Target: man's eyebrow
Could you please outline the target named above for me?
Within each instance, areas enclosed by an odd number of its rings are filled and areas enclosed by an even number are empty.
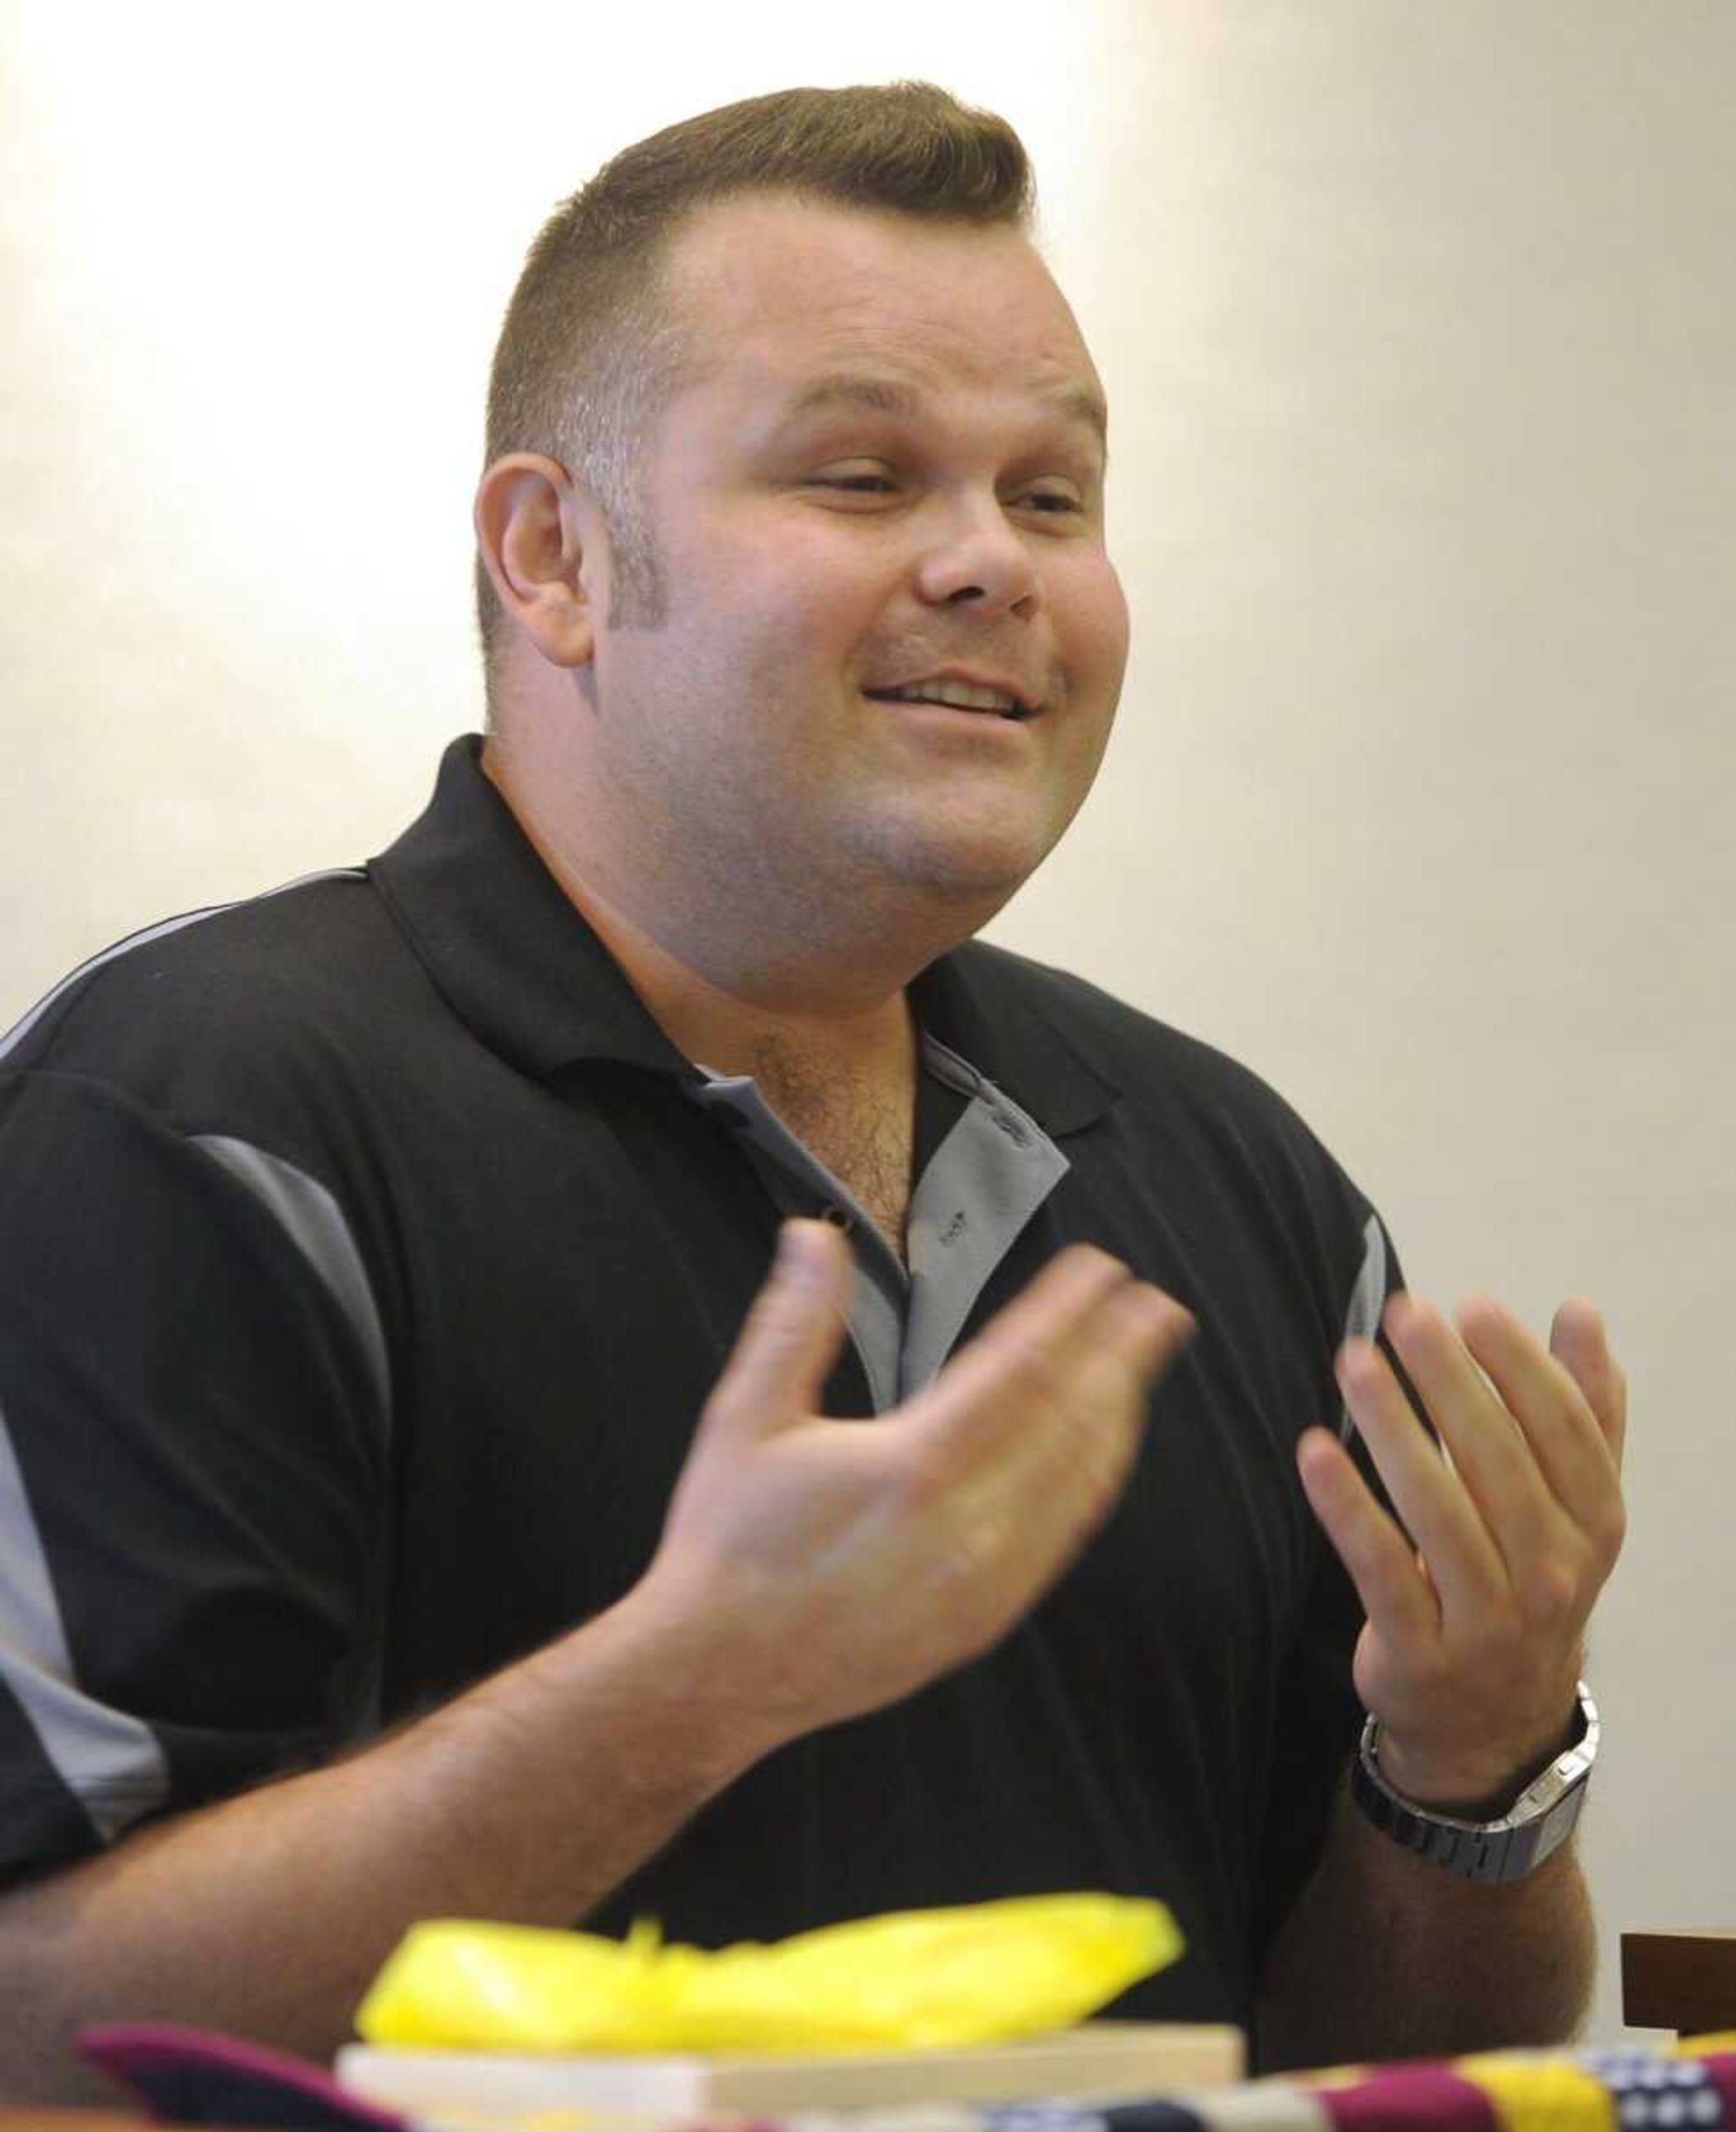
[[[871,372],[846,370],[825,373],[808,380],[780,411],[780,425],[832,405],[841,405],[910,420],[921,411],[921,395],[915,387],[898,379]],[[1040,389],[1036,396],[1066,420],[1088,429],[1107,456],[1107,409],[1097,391],[1082,384]]]

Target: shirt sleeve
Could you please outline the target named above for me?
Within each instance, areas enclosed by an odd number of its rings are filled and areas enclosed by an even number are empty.
[[[362,1268],[331,1191],[262,1149],[181,1132],[94,1079],[41,1072],[0,1077],[0,1881],[92,1852],[144,1819],[203,1803],[327,1755],[370,1722],[386,1567],[385,1357]]]

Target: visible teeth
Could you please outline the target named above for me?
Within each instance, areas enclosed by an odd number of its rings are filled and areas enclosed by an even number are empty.
[[[1017,699],[996,691],[950,680],[915,683],[883,693],[898,700],[936,702],[961,708],[1006,714],[1018,711]]]

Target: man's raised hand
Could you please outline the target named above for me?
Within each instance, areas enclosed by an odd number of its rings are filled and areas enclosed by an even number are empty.
[[[1558,1311],[1547,1349],[1499,1304],[1480,1298],[1460,1311],[1456,1328],[1436,1309],[1400,1294],[1387,1304],[1383,1325],[1451,1460],[1426,1435],[1378,1347],[1364,1339],[1349,1342],[1338,1358],[1339,1384],[1404,1528],[1378,1506],[1343,1448],[1324,1430],[1307,1431],[1298,1447],[1301,1476],[1311,1503],[1352,1577],[1367,1616],[1355,1660],[1355,1683],[1366,1705],[1382,1720],[1381,1765],[1390,1783],[1421,1804],[1498,1811],[1565,1740],[1589,1614],[1619,1553],[1624,1528],[1620,1469],[1628,1390],[1595,1309],[1577,1300]]]
[[[816,1408],[845,1329],[849,1273],[847,1245],[826,1223],[787,1222],[776,1261],[703,1415],[647,1584],[678,1608],[700,1610],[738,1691],[774,1737],[787,1737],[888,1704],[993,1645],[1025,1614],[1071,1559],[1120,1496],[1143,1428],[1149,1389],[1192,1335],[1190,1314],[1103,1252],[1085,1245],[1066,1249],[922,1392],[872,1422],[829,1421]]]

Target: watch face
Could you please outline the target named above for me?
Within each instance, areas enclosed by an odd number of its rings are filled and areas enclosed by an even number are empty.
[[[1575,1827],[1583,1803],[1585,1790],[1583,1782],[1576,1785],[1536,1826],[1536,1840],[1526,1870],[1534,1869],[1566,1840]]]

